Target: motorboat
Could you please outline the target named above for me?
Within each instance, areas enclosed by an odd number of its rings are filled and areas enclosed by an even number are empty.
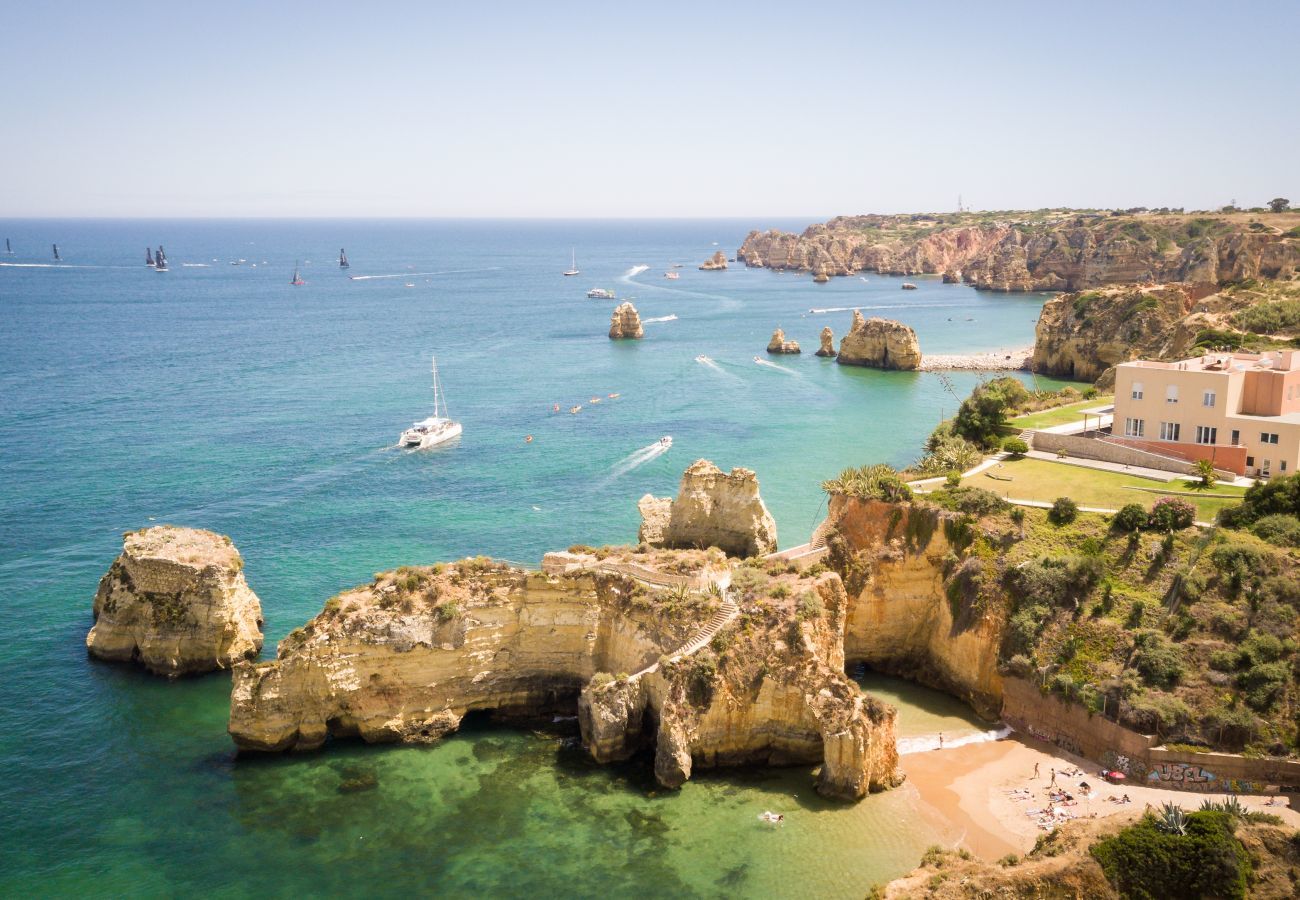
[[[675,271],[669,271],[665,272],[663,277],[668,279],[675,280],[680,279],[680,274]]]
[[[613,300],[617,298],[616,293],[607,289],[599,288],[593,288],[587,292],[588,299]]]
[[[672,436],[664,436],[659,439],[658,444],[665,449],[669,449],[672,445]]]
[[[461,435],[463,430],[461,423],[449,419],[434,356],[431,363],[435,405],[434,415],[416,423],[401,433],[398,446],[425,449],[443,443]]]
[[[712,358],[706,355],[701,354],[695,357],[695,361],[701,363],[708,363],[712,362]]]

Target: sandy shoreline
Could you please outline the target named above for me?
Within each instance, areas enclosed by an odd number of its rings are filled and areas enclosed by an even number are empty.
[[[921,371],[953,370],[1010,371],[1028,369],[1033,353],[1033,346],[1025,348],[999,349],[990,351],[968,354],[922,354]]]
[[[995,861],[1009,853],[1022,854],[1032,848],[1038,836],[1044,833],[1026,810],[1046,808],[1052,771],[1080,769],[1084,774],[1072,777],[1058,775],[1056,785],[1072,793],[1078,804],[1067,809],[1077,818],[1102,818],[1173,802],[1192,812],[1207,798],[1222,799],[1225,795],[1161,789],[1135,783],[1112,785],[1099,778],[1100,766],[1033,739],[1014,735],[1006,739],[902,756],[901,765],[926,812],[953,826],[962,836],[958,843],[984,859]],[[1300,812],[1283,805],[1267,806],[1269,796],[1240,796],[1243,805],[1281,816],[1290,827],[1300,827]],[[1032,793],[1027,800],[1017,800],[1010,791],[1028,788]],[[1093,787],[1091,799],[1086,799],[1078,788],[1082,780]],[[1132,802],[1123,805],[1108,800],[1128,795]],[[1039,767],[1039,778],[1032,778],[1035,762]]]

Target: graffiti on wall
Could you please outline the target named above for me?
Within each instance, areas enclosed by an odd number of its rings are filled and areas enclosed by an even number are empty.
[[[1195,790],[1212,790],[1216,777],[1212,772],[1197,765],[1184,763],[1161,763],[1154,766],[1147,776],[1149,781],[1156,782],[1162,787],[1176,787]]]

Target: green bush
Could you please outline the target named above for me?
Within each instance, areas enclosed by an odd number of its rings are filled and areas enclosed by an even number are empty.
[[[1285,689],[1289,676],[1289,667],[1284,663],[1279,661],[1255,665],[1237,677],[1237,686],[1244,691],[1246,704],[1260,713],[1268,712]]]
[[[1233,834],[1233,818],[1224,812],[1202,810],[1185,816],[1185,834],[1167,834],[1159,829],[1154,818],[1149,816],[1116,834],[1101,840],[1089,850],[1101,866],[1107,878],[1122,896],[1147,900],[1171,897],[1200,898],[1244,898],[1251,869],[1250,857]]]
[[[1122,507],[1111,519],[1111,528],[1116,531],[1130,533],[1138,531],[1145,527],[1148,521],[1148,514],[1145,508],[1139,503],[1129,503]]]
[[[1179,647],[1171,642],[1161,632],[1148,630],[1135,634],[1135,649],[1132,660],[1133,665],[1148,685],[1167,690],[1177,684],[1184,674],[1184,665],[1182,653]]]
[[[1008,506],[1007,502],[996,494],[983,488],[971,486],[960,486],[948,488],[930,498],[945,508],[980,516],[987,515],[1002,510]]]
[[[1019,437],[1009,437],[1003,441],[1002,446],[1003,450],[1017,458],[1022,457],[1029,452],[1029,445],[1025,440]]]
[[[949,489],[954,489],[959,487],[961,483],[961,472],[957,471],[951,471],[946,474],[945,479],[945,486]]]
[[[1300,327],[1300,300],[1290,299],[1254,305],[1234,313],[1233,320],[1234,324],[1247,331],[1267,335],[1291,332]]]
[[[1294,547],[1300,546],[1300,518],[1287,514],[1275,513],[1259,518],[1251,528],[1254,534],[1264,540],[1277,546]]]
[[[1097,557],[1072,556],[1068,557],[1044,557],[1022,563],[1008,570],[1005,577],[1007,585],[1017,600],[1035,605],[1045,603],[1054,606],[1077,606],[1099,582],[1105,570],[1104,561]]]
[[[1063,526],[1072,522],[1078,517],[1078,504],[1069,497],[1060,497],[1055,500],[1047,515],[1050,522],[1058,526]]]
[[[1220,521],[1228,527],[1244,528],[1266,516],[1281,514],[1300,517],[1300,474],[1272,478],[1265,482],[1258,482],[1246,491],[1241,504],[1226,508],[1220,515]]]
[[[952,426],[953,433],[979,446],[991,449],[997,447],[1009,414],[1029,401],[1029,392],[1019,380],[1011,377],[1002,377],[976,387],[968,398],[962,402]]]
[[[952,471],[963,472],[977,465],[983,458],[983,453],[978,446],[954,433],[950,422],[945,422],[937,426],[930,436],[925,446],[925,454],[915,467],[919,472],[929,475],[943,474]]]

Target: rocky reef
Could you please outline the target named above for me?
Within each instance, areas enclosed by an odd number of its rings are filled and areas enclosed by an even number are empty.
[[[1300,266],[1300,240],[1290,236],[1296,217],[1268,217],[1270,224],[1251,223],[1249,215],[1117,215],[1087,211],[1058,210],[1041,213],[841,216],[813,226],[798,235],[776,231],[750,231],[736,257],[748,265],[842,276],[868,270],[897,275],[946,273],[982,289],[1001,291],[1078,291],[1114,283],[1180,281],[1222,284],[1252,278],[1287,277]]]
[[[623,301],[612,312],[609,333],[609,339],[639,339],[643,337],[643,327],[638,312],[633,304],[629,301]]]
[[[578,711],[584,743],[597,761],[626,758],[642,746],[654,746],[656,778],[667,787],[679,786],[695,768],[744,763],[821,763],[816,786],[828,796],[851,798],[898,783],[893,708],[864,697],[842,671],[846,598],[838,576],[827,572],[814,580],[787,573],[782,563],[776,578],[741,565],[736,576],[718,551],[575,550],[546,557],[542,572],[529,572],[480,558],[447,565],[398,569],[330,600],[317,617],[281,642],[276,661],[235,667],[229,731],[240,750],[270,752],[319,748],[329,736],[355,736],[369,742],[430,743],[455,730],[469,710],[528,717]]]
[[[229,538],[207,531],[163,525],[124,534],[123,551],[100,581],[93,605],[95,623],[85,639],[89,654],[105,660],[138,662],[153,673],[174,676],[200,673],[230,666],[239,660],[255,658],[263,645],[261,601],[248,586],[242,572],[243,560]]]
[[[896,321],[875,317],[866,320],[859,310],[854,310],[851,329],[841,342],[837,363],[895,370],[914,370],[920,367],[922,358],[915,332],[908,326]]]
[[[728,262],[725,254],[721,251],[716,251],[713,255],[698,267],[700,271],[723,270],[728,268]]]
[[[642,518],[638,540],[654,546],[677,548],[717,547],[731,555],[744,557],[762,555],[774,551],[777,546],[777,527],[760,496],[757,475],[751,470],[737,467],[726,473],[709,461],[700,459],[684,470],[676,499],[643,496],[638,505]]]
[[[802,352],[797,341],[791,340],[787,340],[782,329],[776,328],[773,333],[766,350],[769,354],[798,354]]]
[[[834,335],[832,329],[828,326],[824,326],[820,334],[820,345],[815,355],[821,357],[834,357],[837,355],[834,345]]]

